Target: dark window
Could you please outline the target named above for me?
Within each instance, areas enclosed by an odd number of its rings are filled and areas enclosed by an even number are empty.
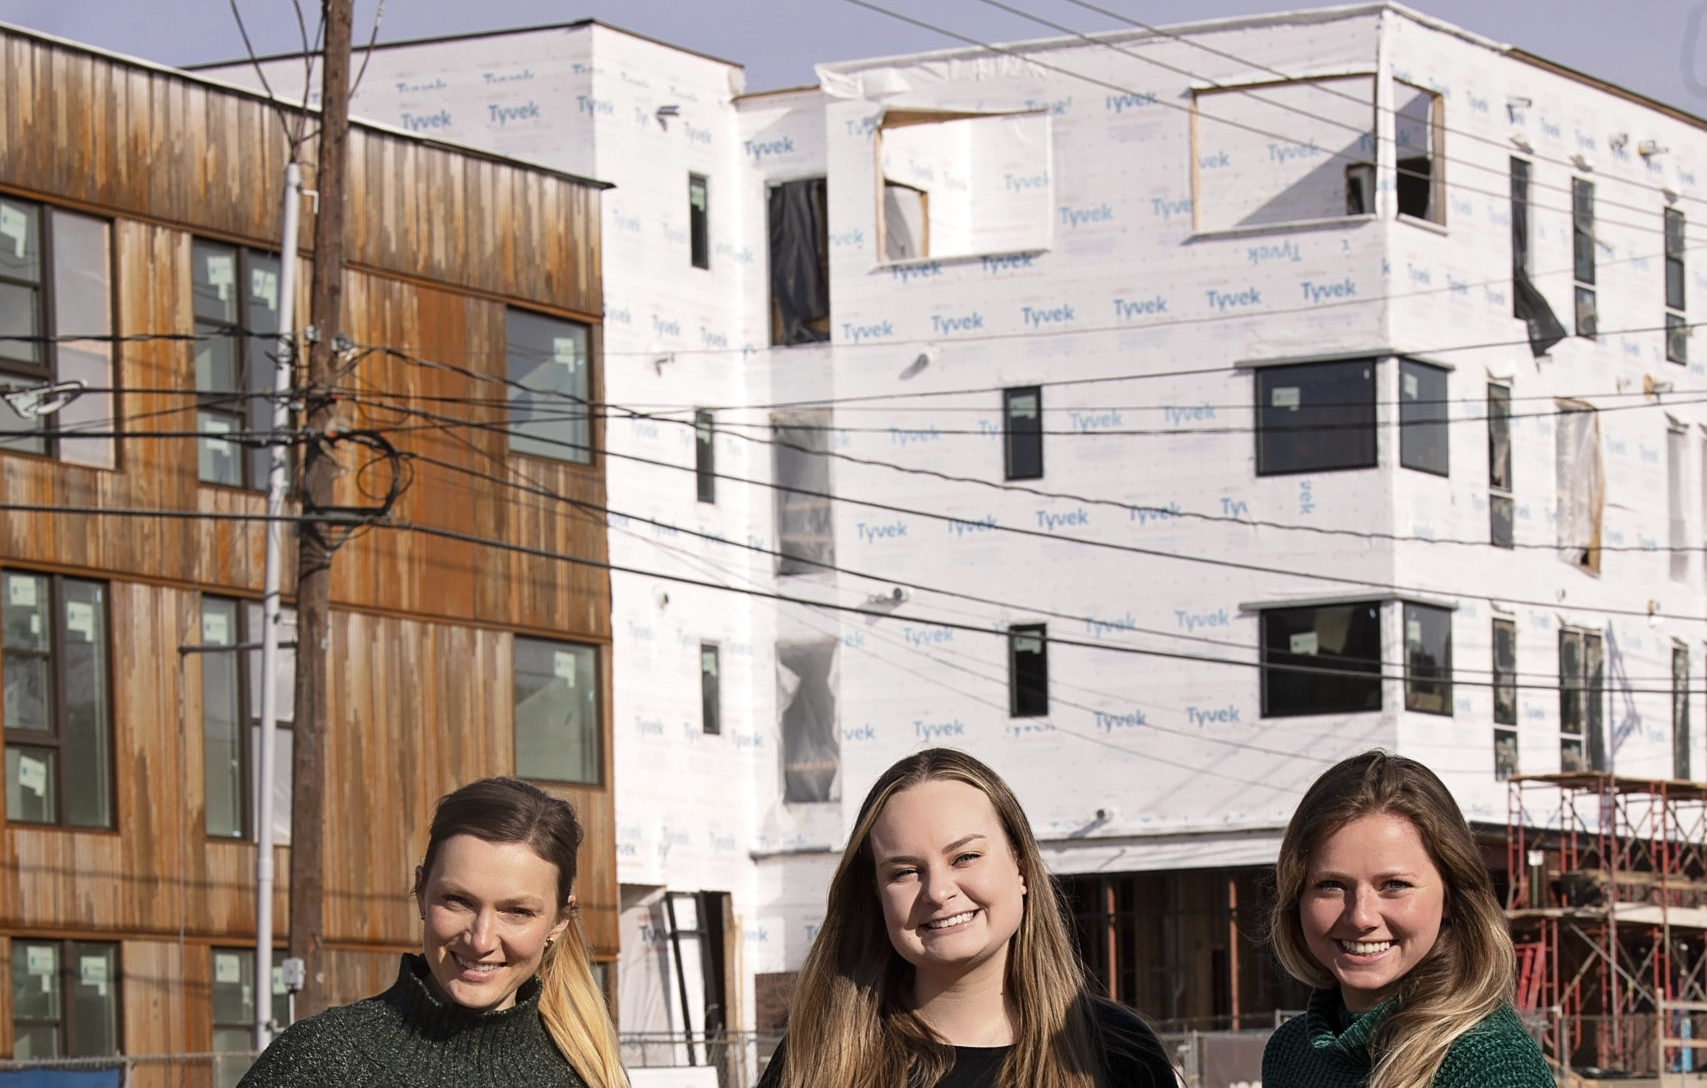
[[[710,248],[708,222],[708,198],[707,179],[700,175],[690,173],[688,184],[691,262],[694,268],[709,269]]]
[[[105,828],[113,825],[112,741],[108,625],[105,584],[12,571],[0,576],[4,586],[4,692],[7,817],[12,822]]]
[[[1492,622],[1493,647],[1492,674],[1495,773],[1498,780],[1505,781],[1518,773],[1517,696],[1517,634],[1515,621],[1495,618]]]
[[[1264,368],[1256,373],[1257,407],[1257,471],[1259,476],[1371,467],[1376,466],[1375,359],[1352,360]]]
[[[1043,437],[1041,407],[1041,387],[1032,386],[1004,389],[1003,394],[1004,430],[1004,477],[1009,480],[1042,478],[1043,474]]]
[[[716,485],[714,439],[714,414],[711,410],[699,409],[694,412],[695,442],[695,466],[698,502],[714,503],[716,499]]]
[[[1381,656],[1380,605],[1377,601],[1267,610],[1261,613],[1263,717],[1275,717],[1379,710],[1381,706]]]
[[[1401,466],[1444,476],[1449,475],[1448,374],[1445,369],[1406,359],[1400,361],[1400,394]]]
[[[1671,714],[1674,751],[1673,758],[1673,778],[1687,780],[1692,777],[1692,744],[1689,707],[1689,657],[1687,647],[1673,644],[1671,662],[1672,684],[1672,705]]]
[[[1531,164],[1524,159],[1510,158],[1511,237],[1513,279],[1527,278],[1530,263],[1529,198]],[[1521,304],[1514,296],[1514,316],[1524,317]]]
[[[700,668],[702,703],[702,731],[706,734],[721,734],[719,662],[719,648],[717,644],[701,642],[700,647]]]
[[[213,948],[211,995],[212,1017],[212,1049],[216,1055],[230,1055],[215,1058],[215,1083],[218,1088],[234,1088],[252,1063],[246,1054],[254,1050],[255,982],[255,954],[253,949]],[[279,968],[285,953],[276,950],[273,955],[272,977],[267,980],[266,987],[271,996],[270,1015],[272,1023],[281,1028],[289,1023],[288,992],[279,976]]]
[[[16,938],[11,940],[13,1040],[14,1060],[103,1057],[117,1055],[119,1045],[119,990],[118,953],[117,944]]]
[[[1407,603],[1403,607],[1405,659],[1405,705],[1407,710],[1451,716],[1453,711],[1451,672],[1451,612],[1443,608]]]
[[[1010,625],[1008,638],[1010,691],[1010,716],[1016,718],[1048,716],[1049,706],[1046,624]]]
[[[836,563],[828,449],[829,412],[825,409],[773,415],[773,468],[775,479],[778,573],[785,575],[817,572]]]
[[[512,308],[506,314],[508,397],[511,452],[582,463],[590,462],[592,456],[589,417],[590,384],[589,331],[586,325]]]
[[[1529,193],[1531,165],[1524,160],[1513,157],[1510,161],[1512,278],[1513,282],[1513,315],[1525,321],[1533,356],[1541,356],[1566,337],[1567,333],[1545,298],[1530,278],[1530,211]]]
[[[1665,254],[1666,356],[1669,361],[1685,365],[1688,360],[1687,346],[1689,330],[1686,312],[1685,216],[1680,210],[1667,209],[1664,214]]]
[[[271,452],[259,439],[272,431],[276,344],[272,341],[279,331],[278,300],[280,265],[277,257],[238,247],[197,240],[192,245],[192,293],[197,340],[195,347],[199,481],[251,488],[266,487]]]
[[[114,431],[112,346],[109,340],[55,340],[59,337],[109,337],[113,331],[109,222],[7,197],[0,199],[0,392],[47,388],[61,383],[80,382],[85,390],[74,395],[46,393],[40,399],[20,395],[0,402],[0,450],[44,454],[112,468],[115,445],[110,437],[69,438],[78,430],[98,433]]]
[[[1490,521],[1491,541],[1494,545],[1509,548],[1514,546],[1515,503],[1512,495],[1511,394],[1509,386],[1490,382],[1487,388],[1487,405]]]
[[[830,280],[826,178],[813,178],[771,185],[768,191],[769,253],[772,343],[781,347],[830,340]]]
[[[837,719],[837,690],[832,686],[838,643],[835,639],[806,642],[784,642],[777,645],[778,710],[784,796],[787,803],[825,803],[840,800],[840,734]]]
[[[1433,92],[1398,83],[1395,88],[1399,104],[1394,113],[1397,160],[1396,190],[1398,213],[1440,224],[1445,223],[1444,180],[1441,164],[1444,160],[1441,144],[1444,133],[1441,96]]]
[[[264,615],[261,603],[203,596],[201,611],[202,724],[204,753],[205,829],[210,837],[255,839],[256,829],[261,721],[262,642]],[[280,651],[274,666],[279,680],[273,767],[273,838],[277,844],[290,842],[296,620],[294,610],[282,609],[279,624]],[[222,651],[217,647],[249,647]]]
[[[1604,702],[1605,659],[1602,637],[1598,634],[1565,628],[1559,634],[1559,653],[1561,771],[1605,771]]]
[[[1595,286],[1596,270],[1594,204],[1594,184],[1581,178],[1572,178],[1572,227],[1576,317],[1576,335],[1592,339],[1597,336],[1598,318]]]
[[[596,647],[519,637],[514,638],[514,716],[516,773],[531,779],[597,785],[601,780],[601,723]]]

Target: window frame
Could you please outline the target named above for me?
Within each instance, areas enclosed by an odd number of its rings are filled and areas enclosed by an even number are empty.
[[[833,419],[828,409],[806,409],[772,414],[772,458],[776,544],[776,573],[781,576],[822,573],[833,568],[836,562],[835,517],[828,431]],[[793,477],[800,487],[784,486],[784,466],[799,473]]]
[[[704,270],[710,270],[711,246],[709,236],[709,180],[707,175],[690,171],[688,175],[688,206],[690,263],[693,268]],[[698,199],[697,207],[695,202],[696,194]]]
[[[1496,616],[1491,621],[1491,687],[1495,777],[1499,781],[1506,781],[1519,772],[1519,757],[1517,663],[1518,648],[1516,620],[1510,617]],[[1509,648],[1509,659],[1502,658],[1502,633]],[[1509,760],[1501,757],[1509,755]]]
[[[1664,213],[1664,292],[1666,335],[1666,360],[1683,366],[1688,364],[1688,340],[1690,333],[1687,312],[1686,218],[1684,212],[1676,208],[1665,208]]]
[[[697,502],[707,504],[716,504],[715,435],[715,414],[711,409],[694,409],[695,471]]]
[[[1410,601],[1402,601],[1401,613],[1403,625],[1404,669],[1404,707],[1408,712],[1454,717],[1452,662],[1452,609]],[[1422,645],[1429,622],[1444,622],[1444,640],[1441,660],[1428,667],[1419,662],[1419,656],[1428,652],[1428,647]],[[1417,626],[1413,638],[1413,625]]]
[[[1258,608],[1261,718],[1276,718],[1380,712],[1385,704],[1382,652],[1385,636],[1384,598],[1350,598],[1341,600],[1302,604],[1278,604]],[[1373,609],[1370,623],[1376,639],[1373,656],[1333,654],[1338,663],[1304,665],[1293,658],[1321,659],[1320,647],[1305,651],[1298,650],[1297,635],[1317,633],[1321,621],[1313,621],[1308,631],[1272,631],[1270,626],[1293,614],[1318,613],[1332,609],[1354,610],[1361,608]],[[1277,705],[1277,683],[1284,676],[1319,676],[1318,684],[1338,679],[1348,691],[1347,696],[1336,702],[1315,701],[1284,706]],[[1272,646],[1276,633],[1287,634],[1288,648],[1284,653]],[[1345,627],[1348,638],[1356,616],[1349,615]],[[1350,695],[1361,692],[1362,705],[1355,705]]]
[[[1529,191],[1532,179],[1532,164],[1529,160],[1513,156],[1509,158],[1510,182],[1510,218],[1513,279],[1528,278],[1531,254],[1530,207]],[[1513,317],[1523,317],[1515,290],[1513,296]]]
[[[1429,101],[1428,118],[1422,123],[1428,134],[1427,154],[1400,158],[1397,131],[1400,117],[1410,118],[1404,113],[1405,107],[1396,105],[1393,110],[1395,122],[1395,196],[1396,218],[1430,224],[1444,228],[1448,225],[1445,195],[1445,125],[1443,96],[1433,89],[1396,79],[1393,86],[1417,92],[1410,102],[1415,102],[1426,96]],[[1406,185],[1407,163],[1415,163],[1419,158],[1427,164],[1427,172],[1423,175],[1427,196],[1427,210],[1422,214],[1404,210],[1407,189],[1413,191],[1419,187]]]
[[[52,1027],[55,1032],[55,1052],[54,1056],[32,1056],[30,1060],[117,1058],[124,1047],[123,970],[121,942],[32,937],[19,935],[11,938],[13,1000],[11,1006],[14,1055],[21,1026]],[[76,989],[85,985],[81,979],[81,958],[91,950],[98,950],[107,956],[108,970],[106,1000],[111,1010],[113,1049],[98,1053],[72,1053],[78,1025]],[[29,946],[53,948],[57,959],[54,972],[58,986],[59,1016],[54,1020],[19,1016],[17,996],[19,955],[27,956]],[[23,978],[38,977],[36,972],[26,972]]]
[[[702,735],[722,735],[720,659],[720,647],[717,642],[702,640],[699,644],[699,662],[702,720]],[[708,673],[706,666],[708,656],[712,667]]]
[[[1044,477],[1044,447],[1042,385],[1003,388],[1003,431],[1004,479],[1010,481],[1016,480],[1039,479]],[[1015,402],[1029,396],[1034,399],[1034,411],[1031,424],[1022,424],[1017,421],[1023,418],[1015,416]]]
[[[1361,356],[1352,358],[1261,366],[1254,369],[1256,475],[1262,477],[1360,470],[1379,467],[1379,453],[1377,401],[1380,357]],[[1281,411],[1298,412],[1306,409],[1300,382],[1297,405],[1275,404],[1276,395],[1286,388],[1270,385],[1286,374],[1366,366],[1367,402],[1331,402],[1313,407],[1313,417],[1321,416],[1321,424],[1294,424],[1283,430],[1271,418]],[[1286,449],[1279,440],[1290,432],[1311,433],[1327,430],[1349,431],[1354,428],[1361,432],[1368,446],[1366,459],[1301,463],[1294,452],[1286,465],[1273,464]],[[1367,418],[1351,418],[1351,413],[1367,412]],[[1335,442],[1333,448],[1343,448],[1345,443]]]
[[[272,431],[272,411],[276,364],[268,356],[264,338],[279,336],[277,284],[283,270],[279,256],[249,247],[195,237],[191,239],[191,267],[192,329],[198,338],[191,353],[213,350],[222,337],[229,337],[234,390],[203,389],[200,359],[195,367],[196,388],[197,480],[203,485],[265,490],[270,469],[270,447],[257,436]],[[216,321],[197,312],[203,285],[197,278],[207,256],[225,256],[232,262],[235,322]],[[274,275],[273,328],[255,329],[254,275],[270,271]],[[216,443],[234,447],[230,455],[237,468],[236,481],[203,474],[205,450]],[[250,434],[250,442],[231,442],[210,436],[214,433]],[[210,419],[218,419],[227,430],[219,433],[209,426]]]
[[[518,306],[505,306],[506,443],[509,456],[527,456],[587,467],[596,465],[597,423],[591,408],[598,391],[595,379],[595,327],[553,314]],[[553,363],[579,370],[580,390],[540,389],[527,383],[546,359],[517,353],[518,325],[533,322],[539,334],[552,333]],[[564,363],[559,340],[580,340],[579,363]],[[551,400],[567,402],[567,414],[551,415]],[[549,418],[536,422],[530,417],[543,404]],[[574,331],[570,336],[556,336],[555,328]]]
[[[1488,441],[1490,541],[1494,547],[1515,548],[1515,502],[1512,486],[1513,459],[1511,445],[1511,385],[1506,382],[1488,381],[1486,388],[1487,437]]]
[[[1598,340],[1597,276],[1595,247],[1594,194],[1595,186],[1593,182],[1579,176],[1572,176],[1571,207],[1575,314],[1574,335],[1592,340]]]
[[[204,762],[204,835],[211,840],[229,842],[256,842],[258,837],[256,802],[259,771],[256,743],[261,726],[258,690],[262,632],[257,631],[254,613],[263,603],[249,599],[203,594],[200,605],[203,681],[202,721]],[[213,807],[207,790],[211,762],[207,748],[207,666],[210,658],[228,655],[234,663],[233,691],[236,701],[235,721],[238,755],[238,833],[229,836],[212,830]],[[211,601],[231,606],[234,620],[229,643],[211,643],[206,632],[207,607]],[[283,685],[285,674],[294,670],[294,648],[287,647],[283,629],[295,630],[295,609],[284,606],[280,613],[280,642],[281,702],[290,692]],[[294,752],[294,707],[292,719],[277,718],[274,730],[289,735],[289,745],[274,744]],[[275,791],[280,779],[291,783],[293,767],[275,765]],[[288,826],[291,813],[288,809],[281,813],[275,811],[275,823],[281,820]],[[289,844],[288,836],[280,837],[275,827],[275,843]]]
[[[1692,776],[1692,755],[1693,741],[1690,718],[1689,665],[1689,650],[1686,644],[1674,640],[1671,645],[1671,726],[1673,745],[1673,779],[1690,780]]]
[[[254,1034],[253,997],[259,993],[262,984],[252,978],[256,950],[251,946],[242,948],[230,946],[212,945],[209,949],[209,995],[210,1037],[215,1055],[252,1051]],[[218,987],[232,984],[219,982],[219,956],[237,956],[250,975],[250,984],[253,988],[248,1017],[243,1022],[219,1019],[220,1005],[216,993]],[[271,1022],[282,1027],[288,1023],[290,994],[274,992],[270,972],[265,984],[271,1001]],[[215,1057],[214,1062],[214,1083],[221,1088],[233,1088],[249,1067],[232,1070],[236,1076],[228,1076],[225,1059]],[[218,1046],[221,1031],[234,1032],[239,1029],[246,1033],[248,1042],[236,1051]],[[287,955],[286,949],[273,948],[271,971],[278,971]]]
[[[515,633],[512,642],[512,757],[516,775],[533,781],[597,788],[606,786],[606,763],[609,745],[605,735],[605,716],[607,712],[603,682],[606,667],[598,644],[556,639],[546,639]],[[573,684],[573,675],[566,677],[561,673],[561,660],[556,656],[566,651],[586,655],[575,660],[591,659],[591,675],[587,684],[592,706],[587,735],[581,738],[583,749],[580,755],[587,756],[592,772],[589,778],[548,777],[535,773],[540,767],[539,761],[523,758],[523,727],[521,706],[555,682],[567,680]],[[522,646],[534,646],[552,655],[552,679],[520,697],[519,685],[522,677],[520,662]],[[577,664],[569,668],[572,674],[581,667]],[[564,741],[573,744],[573,737]]]
[[[1560,626],[1558,652],[1560,706],[1559,721],[1561,771],[1606,771],[1605,708],[1607,691],[1603,632],[1574,627]],[[1566,658],[1567,647],[1574,644],[1576,648],[1575,668],[1570,676]],[[1571,767],[1567,755],[1574,750],[1579,766]],[[1594,659],[1599,663],[1598,681],[1589,665]],[[1572,697],[1580,697],[1580,704],[1573,714]],[[1592,646],[1596,650],[1592,658],[1588,651]]]
[[[1048,679],[1048,640],[1047,623],[1009,624],[1007,645],[1009,690],[1010,699],[1009,717],[1014,719],[1047,717],[1050,713],[1050,699]],[[1036,674],[1022,677],[1020,654],[1032,652],[1021,648],[1020,641],[1033,639],[1038,643],[1036,668],[1023,670]]]
[[[831,280],[827,175],[769,181],[766,191],[768,281],[771,346],[784,347],[827,342],[831,339]],[[788,194],[804,187],[810,190],[808,215],[790,215]],[[804,243],[809,240],[811,252],[806,252]],[[785,296],[790,300],[786,308],[782,302]]]
[[[1400,458],[1401,467],[1442,477],[1450,478],[1450,369],[1406,357],[1399,357],[1400,396],[1399,400]],[[1409,392],[1412,382],[1407,379],[1416,379],[1417,395],[1413,398]],[[1437,383],[1440,397],[1426,396]],[[1438,449],[1438,465],[1433,455]]]
[[[114,689],[110,582],[7,567],[0,571],[0,592],[4,592],[4,609],[12,609],[12,577],[38,579],[45,583],[51,627],[45,652],[7,645],[2,653],[9,664],[17,656],[45,659],[46,669],[49,728],[43,731],[29,730],[6,723],[4,731],[7,795],[12,793],[12,752],[52,752],[52,809],[49,820],[33,820],[12,812],[8,797],[6,822],[33,827],[54,827],[85,831],[117,831]],[[73,823],[68,821],[70,759],[66,757],[72,747],[66,629],[69,603],[66,593],[67,584],[96,588],[100,595],[101,666],[93,675],[101,686],[97,701],[105,710],[104,767],[96,772],[105,781],[106,795],[101,804],[106,818],[102,823]]]

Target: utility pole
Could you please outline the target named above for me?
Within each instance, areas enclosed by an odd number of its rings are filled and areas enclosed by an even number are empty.
[[[307,383],[301,527],[298,556],[298,625],[290,903],[290,954],[303,960],[304,980],[297,1007],[299,1016],[312,1015],[327,1006],[324,970],[325,743],[329,703],[329,578],[332,555],[331,526],[315,519],[332,505],[337,466],[334,449],[326,434],[334,416],[331,389],[335,385],[340,324],[352,18],[352,0],[323,0],[324,42],[320,129],[316,162],[319,211],[314,232],[311,320],[318,333],[310,347]]]

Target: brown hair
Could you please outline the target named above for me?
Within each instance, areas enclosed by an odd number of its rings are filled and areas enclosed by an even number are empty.
[[[882,913],[870,840],[873,825],[891,796],[928,781],[958,781],[974,787],[990,799],[1029,891],[1009,955],[1004,986],[1016,1017],[1016,1040],[997,1083],[1004,1088],[1100,1088],[1104,1083],[1102,1045],[1083,973],[1030,825],[1012,790],[986,765],[962,751],[937,747],[914,753],[889,767],[866,795],[828,893],[825,917],[798,978],[789,1022],[803,1030],[788,1032],[780,1088],[893,1088],[937,1082],[952,1064],[953,1052],[909,1005],[913,967],[894,950]]]
[[[1399,983],[1399,1007],[1381,1026],[1370,1043],[1374,1066],[1368,1088],[1427,1088],[1452,1043],[1506,1001],[1513,987],[1515,956],[1484,860],[1466,821],[1447,788],[1431,770],[1414,760],[1374,750],[1346,759],[1323,773],[1306,793],[1286,828],[1276,865],[1276,902],[1270,921],[1270,940],[1284,968],[1301,981],[1323,990],[1337,987],[1336,979],[1310,952],[1301,927],[1300,910],[1312,852],[1327,838],[1351,822],[1373,814],[1401,817],[1413,826],[1444,882],[1443,922],[1434,945]]]
[[[532,784],[510,777],[491,777],[472,782],[438,799],[413,893],[418,899],[446,839],[467,834],[488,843],[520,843],[557,868],[559,917],[572,913],[571,900],[584,831],[571,805]],[[628,1079],[621,1066],[616,1034],[603,994],[594,978],[578,918],[571,917],[561,935],[547,946],[538,972],[541,982],[540,1015],[554,1043],[590,1088],[625,1088]]]

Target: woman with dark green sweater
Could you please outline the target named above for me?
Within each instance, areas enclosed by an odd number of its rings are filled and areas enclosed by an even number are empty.
[[[1417,761],[1373,751],[1343,761],[1323,774],[1306,793],[1285,832],[1276,869],[1277,901],[1271,921],[1271,940],[1287,972],[1314,987],[1306,1013],[1279,1027],[1264,1050],[1262,1088],[1555,1088],[1556,1082],[1543,1056],[1509,1005],[1514,973],[1514,952],[1481,855],[1460,810],[1441,780]]]
[[[238,1088],[392,1088],[473,1088],[526,1085],[530,1088],[627,1088],[614,1030],[580,935],[572,892],[583,830],[569,803],[513,778],[486,778],[439,799],[423,860],[415,873],[415,898],[423,923],[422,955],[404,955],[395,984],[382,994],[295,1023],[265,1050]]]

